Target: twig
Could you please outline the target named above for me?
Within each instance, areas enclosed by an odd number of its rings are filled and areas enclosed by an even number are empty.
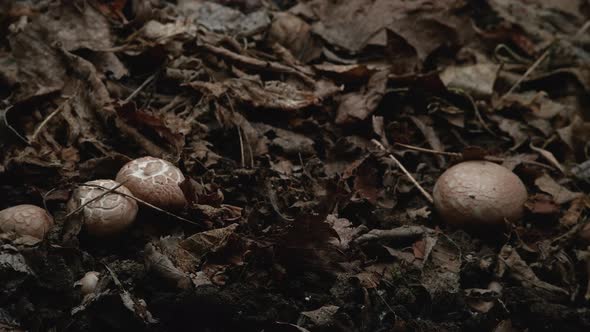
[[[460,158],[464,156],[460,153],[454,152],[446,152],[429,149],[410,145],[399,143],[393,143],[396,145],[412,150],[422,152]],[[520,160],[524,164],[529,164],[541,167],[547,169],[551,170],[555,170],[555,168],[549,165],[534,161],[524,160]],[[486,160],[494,162],[503,162],[507,159],[505,158],[487,155],[482,158]]]
[[[142,90],[156,77],[156,73],[155,73],[151,75],[143,82],[143,83],[126,98],[123,102],[123,104],[127,104],[129,102]]]
[[[449,90],[464,97],[468,99],[471,104],[476,117],[485,130],[493,136],[498,138],[498,135],[491,130],[485,122],[482,117],[478,107],[473,98],[469,93],[460,89],[450,88]]]
[[[236,53],[221,47],[214,46],[209,44],[202,44],[200,46],[209,52],[234,62],[239,63],[244,66],[267,71],[291,74],[300,78],[308,84],[312,85],[316,84],[314,80],[308,76],[292,68],[277,62],[271,61],[266,61]]]
[[[546,49],[543,53],[525,72],[513,85],[500,99],[501,101],[510,96],[531,73],[549,56],[551,50],[556,43],[558,39],[554,38]],[[590,26],[590,21],[586,21],[584,25],[578,30],[574,36],[576,38],[583,34]]]
[[[9,106],[8,108],[4,110],[4,115],[2,116],[4,121],[4,125],[11,131],[20,139],[25,143],[28,145],[30,145],[30,143],[27,138],[23,136],[14,128],[9,124],[7,115],[9,110],[10,110],[14,107],[13,106]]]
[[[189,223],[197,226],[204,229],[203,225],[182,217],[175,214],[162,209],[134,196],[119,192],[115,193],[125,197],[130,198],[153,209],[175,218]],[[119,187],[124,184],[120,184],[112,189],[107,188],[99,185],[87,184],[82,184],[82,186],[86,186],[99,188],[107,190],[111,192],[115,189]],[[107,192],[102,194],[98,197],[90,201],[92,201],[97,199],[109,193]],[[71,213],[66,216],[67,217],[73,213]]]
[[[455,157],[461,157],[462,155],[461,153],[451,152],[439,151],[431,149],[423,148],[419,147],[396,142],[395,145],[398,145],[405,148],[417,151],[446,156]]]
[[[62,111],[65,105],[70,101],[71,97],[68,97],[65,101],[58,106],[49,116],[47,116],[35,130],[29,141],[32,143],[36,140],[41,131],[47,124],[51,119],[55,117],[58,113]]]
[[[91,203],[98,200],[102,198],[108,194],[114,191],[118,188],[122,186],[125,182],[116,185],[115,187],[111,188],[107,188],[100,186],[97,185],[95,186],[104,189],[106,189],[106,191],[93,198],[81,205],[77,208],[69,213],[63,218],[66,219],[73,215],[78,213],[85,207]],[[82,184],[84,186],[94,186],[96,185],[92,185]],[[116,192],[118,194],[122,194],[124,193]]]
[[[360,244],[371,241],[382,240],[394,240],[414,238],[422,236],[425,233],[433,232],[433,230],[429,228],[421,226],[411,226],[407,225],[392,229],[388,229],[384,230],[380,229],[374,229],[367,233],[360,236],[354,240],[355,243]]]
[[[245,168],[245,163],[244,148],[242,136],[241,130],[239,125],[237,126],[236,126],[239,137],[240,150],[241,154],[241,167],[244,168]]]
[[[242,138],[241,124],[234,123],[236,126],[238,130],[239,135],[242,160],[242,167],[245,168],[245,159],[244,155],[243,138],[246,142],[246,147],[248,148],[250,163],[250,167],[254,169],[254,162],[253,151],[248,138],[248,135],[244,134]],[[232,112],[232,114],[237,113],[233,105],[233,103],[228,93],[226,92],[225,91],[225,95],[228,101],[228,103]]]
[[[411,174],[403,165],[393,154],[389,153],[388,155],[396,164],[402,171],[419,190],[422,194],[427,200],[429,202],[433,205],[433,199],[431,195],[417,182]],[[380,149],[384,151],[387,151],[383,145],[381,143],[374,139],[370,140]]]

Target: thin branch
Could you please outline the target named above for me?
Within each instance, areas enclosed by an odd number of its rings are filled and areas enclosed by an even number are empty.
[[[63,218],[66,219],[75,214],[79,213],[85,207],[91,203],[100,199],[112,192],[113,192],[124,184],[125,182],[117,184],[114,188],[108,188],[96,185],[97,188],[98,187],[104,189],[106,189],[106,191],[93,198],[81,205],[77,208],[69,213]],[[82,186],[92,186],[94,187],[95,185],[92,185],[82,184]],[[124,193],[118,192],[115,193],[119,194],[123,194]]]
[[[141,84],[141,85],[126,98],[123,102],[123,104],[127,104],[129,102],[140,92],[156,77],[156,73],[155,73],[151,75]]]
[[[556,43],[558,39],[554,38],[546,49],[543,53],[525,72],[514,84],[499,100],[503,100],[512,94],[529,75],[548,57],[553,47]],[[580,36],[586,32],[590,26],[590,21],[586,21],[584,25],[578,30],[574,36],[574,39]]]
[[[426,233],[433,232],[433,230],[429,228],[421,226],[415,226],[408,225],[390,229],[374,229],[367,233],[360,236],[354,240],[355,243],[360,244],[382,240],[388,241],[404,239],[410,239],[422,236]]]
[[[14,106],[9,106],[8,108],[4,110],[4,116],[2,116],[4,121],[4,125],[11,131],[20,139],[25,143],[28,145],[30,145],[30,143],[27,138],[21,135],[16,129],[12,127],[8,121],[8,111],[12,109],[13,107]]]
[[[195,222],[172,213],[162,209],[134,196],[119,192],[115,193],[125,197],[130,198],[153,209],[180,220],[197,226],[204,230],[204,225]],[[83,186],[94,187],[103,189],[108,190],[111,192],[115,189],[119,187],[124,184],[120,184],[112,189],[107,188],[99,185],[87,184],[80,184]],[[103,196],[110,192],[107,192],[100,195]],[[95,200],[99,198],[99,197],[92,199]],[[73,213],[71,213],[66,216],[67,217]]]
[[[241,154],[241,167],[244,168],[245,168],[245,163],[244,148],[242,136],[242,133],[239,125],[237,126],[236,126],[239,137],[240,150]]]
[[[394,144],[411,150],[428,153],[453,157],[461,158],[464,156],[460,153],[454,152],[446,152],[429,149],[410,145],[399,143],[394,143]],[[555,168],[549,165],[538,162],[537,161],[521,160],[520,162],[524,164],[529,164],[541,167],[547,169],[551,170],[555,170]],[[492,156],[487,155],[482,158],[487,161],[496,162],[504,162],[507,158]]]
[[[396,142],[396,143],[393,144],[412,150],[423,152],[440,155],[454,157],[462,157],[461,153],[452,152],[438,151],[436,150],[419,147]]]
[[[472,106],[472,107],[477,119],[486,131],[490,134],[495,137],[500,137],[495,133],[493,132],[485,122],[480,112],[478,107],[473,98],[469,93],[460,89],[450,88],[449,90],[463,96],[468,99]]]
[[[221,47],[219,47],[207,44],[202,44],[201,47],[211,53],[247,67],[258,69],[266,71],[290,74],[294,75],[300,78],[308,84],[312,85],[316,84],[314,80],[308,76],[292,68],[277,62],[271,61],[266,61],[236,53]]]
[[[58,106],[49,116],[47,116],[35,130],[33,134],[30,139],[30,142],[34,142],[37,138],[41,131],[47,124],[50,120],[54,118],[57,114],[61,112],[66,104],[69,103],[69,102],[72,97],[68,97],[65,101]]]
[[[417,182],[411,174],[403,165],[393,154],[389,153],[388,155],[396,164],[402,171],[418,189],[427,200],[429,202],[433,205],[433,199],[431,195]],[[384,151],[387,151],[383,145],[381,143],[374,139],[370,140],[380,149]]]

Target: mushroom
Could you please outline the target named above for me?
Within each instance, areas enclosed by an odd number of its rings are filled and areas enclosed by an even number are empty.
[[[436,182],[433,194],[435,207],[441,218],[449,224],[457,226],[472,227],[504,225],[505,220],[513,222],[521,218],[524,213],[524,204],[528,196],[526,188],[522,181],[514,173],[503,167],[494,163],[486,161],[468,161],[457,164],[445,171]]]
[[[185,179],[182,173],[179,169],[169,162],[161,159],[148,156],[133,160],[124,165],[118,173],[116,177],[117,181],[125,184],[134,195],[136,197],[146,202],[163,209],[176,210],[184,208],[187,203],[183,192],[179,186]]]
[[[53,219],[49,213],[44,209],[34,205],[24,204],[8,208],[0,211],[0,231],[5,232],[13,232],[21,236],[27,235],[39,239],[43,239],[48,231],[54,224]]]
[[[95,271],[89,271],[79,280],[75,283],[74,282],[74,287],[80,287],[80,291],[82,295],[86,295],[94,292],[98,283],[99,279],[100,273]]]
[[[97,236],[104,236],[119,233],[129,227],[134,221],[138,211],[138,207],[136,201],[130,197],[133,194],[127,188],[112,180],[95,180],[86,183],[76,189],[68,203],[68,210],[72,212],[85,204],[89,201],[105,193],[107,190],[99,187],[111,189],[119,187],[100,198],[85,205],[80,213],[84,221],[84,224],[89,234]],[[118,194],[119,192],[128,196]]]

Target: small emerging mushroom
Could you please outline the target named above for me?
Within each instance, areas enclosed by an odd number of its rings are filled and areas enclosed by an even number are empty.
[[[165,160],[148,156],[136,159],[123,166],[116,176],[116,180],[121,183],[125,183],[125,186],[138,198],[160,208],[168,210],[176,210],[184,208],[187,203],[183,192],[179,186],[185,179],[181,171],[171,163]]]
[[[441,218],[449,224],[471,228],[482,226],[498,226],[503,225],[505,219],[513,223],[524,215],[524,204],[528,196],[526,187],[517,175],[505,168],[492,162],[482,161],[467,161],[458,164],[445,171],[436,182],[433,193],[435,207]]]
[[[89,271],[79,280],[74,284],[74,287],[80,287],[80,291],[82,295],[86,295],[94,292],[98,283],[99,279],[100,273],[95,271]]]
[[[96,236],[103,236],[116,234],[121,232],[130,226],[134,221],[138,211],[138,207],[136,201],[132,198],[117,193],[121,193],[132,197],[132,193],[124,186],[119,186],[114,192],[110,192],[102,197],[84,206],[80,212],[87,230],[89,234]],[[86,183],[76,189],[68,203],[68,211],[74,211],[91,200],[105,193],[107,190],[99,187],[112,189],[120,184],[112,180],[95,180]]]
[[[37,206],[27,204],[23,204],[8,208],[0,211],[0,231],[5,232],[13,232],[21,236],[27,235],[39,239],[43,239],[48,231],[53,225],[53,219],[46,210]]]

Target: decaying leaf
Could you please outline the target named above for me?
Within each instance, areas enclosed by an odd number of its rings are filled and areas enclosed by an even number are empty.
[[[479,64],[456,67],[447,67],[441,74],[441,79],[447,88],[450,88],[464,90],[476,96],[483,97],[488,97],[492,95],[494,91],[494,84],[496,80],[497,73],[500,67],[499,65],[491,63],[487,63],[483,64]]]
[[[515,249],[509,245],[504,245],[501,250],[498,257],[499,263],[496,274],[501,277],[506,276],[513,278],[524,286],[534,288],[539,288],[563,297],[568,296],[568,291],[541,280],[538,277],[534,272],[520,256]]]
[[[366,119],[375,111],[385,92],[386,85],[388,80],[388,71],[380,71],[371,76],[368,84],[364,91],[351,93],[344,95],[337,112],[336,121],[337,124],[352,124]]]
[[[564,204],[582,196],[584,194],[580,193],[573,192],[564,187],[551,178],[547,173],[535,180],[535,185],[541,190],[551,195],[557,204]]]
[[[216,252],[225,246],[235,232],[238,226],[237,224],[232,224],[223,228],[197,233],[180,242],[180,246],[181,246],[199,259],[212,252]]]

